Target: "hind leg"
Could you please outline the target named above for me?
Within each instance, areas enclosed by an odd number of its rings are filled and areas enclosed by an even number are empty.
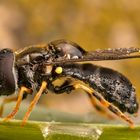
[[[66,86],[65,84],[65,88],[60,86],[61,87],[57,87],[56,90],[53,86],[53,91],[57,93],[55,94],[59,94],[62,93],[66,91],[68,91],[68,93],[75,89],[82,89],[88,94],[89,94],[90,99],[92,104],[95,108],[96,109],[99,111],[99,109],[101,109],[100,111],[101,113],[106,111],[101,107],[98,104],[97,106],[94,99],[95,97],[101,104],[101,105],[108,109],[109,110],[116,115],[124,120],[129,123],[130,127],[133,128],[134,124],[132,120],[117,108],[117,107],[110,103],[97,93],[96,92],[95,93],[93,89],[86,86],[83,84],[75,83],[72,85],[68,85]],[[93,100],[91,97],[93,96],[94,97]],[[65,90],[66,89],[68,90]]]
[[[109,113],[102,105],[97,102],[95,97],[90,94],[87,93],[88,96],[91,103],[97,112],[103,116],[105,116],[110,119],[114,119],[114,116]]]
[[[51,86],[51,90],[56,94],[61,94],[65,92],[67,93],[71,93],[71,91],[75,89],[74,86],[73,86],[71,81],[67,79],[61,86],[55,86],[57,87],[53,86],[53,83]],[[89,94],[86,92],[88,96],[91,103],[97,112],[101,114],[102,115],[106,116],[111,119],[114,119],[114,116],[110,114],[106,110],[102,105],[98,103],[96,99],[93,95]]]
[[[102,105],[108,109],[116,115],[124,120],[129,123],[130,127],[133,128],[134,126],[134,125],[133,121],[129,118],[117,108],[117,107],[110,103],[97,93],[93,91],[94,90],[82,84],[77,83],[77,84],[72,85],[76,88],[74,89],[79,89],[80,88],[84,90],[89,94],[94,96],[98,101],[99,99],[99,101]]]

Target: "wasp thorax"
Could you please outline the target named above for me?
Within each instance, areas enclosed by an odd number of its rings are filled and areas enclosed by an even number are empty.
[[[82,58],[84,53],[85,53],[87,52],[83,49],[77,44],[73,42],[61,40],[57,40],[57,41],[52,42],[48,45],[54,46],[53,47],[55,51],[55,53],[59,58],[62,57],[69,59],[75,59]]]

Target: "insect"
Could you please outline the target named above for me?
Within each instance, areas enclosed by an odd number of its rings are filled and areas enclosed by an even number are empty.
[[[102,113],[105,113],[105,111],[102,107],[106,108],[121,118],[125,121],[129,123],[130,127],[134,126],[133,122],[125,113],[133,114],[137,113],[138,109],[138,104],[136,96],[135,89],[130,81],[122,74],[114,70],[108,68],[95,65],[88,62],[83,64],[80,62],[91,61],[116,60],[125,59],[140,58],[140,48],[120,48],[114,49],[98,50],[90,52],[86,51],[77,44],[70,41],[64,40],[57,40],[44,45],[40,45],[30,46],[18,51],[14,52],[9,49],[4,49],[0,51],[0,95],[7,95],[8,97],[4,99],[0,109],[0,114],[2,114],[3,110],[5,104],[12,101],[16,101],[16,105],[12,111],[8,116],[4,118],[4,121],[7,121],[13,118],[16,114],[20,106],[22,100],[25,99],[28,94],[36,93],[34,98],[31,103],[23,119],[22,125],[26,125],[25,124],[29,117],[31,112],[38,101],[40,97],[43,93],[47,94],[49,91],[53,91],[54,94],[71,93],[72,90],[83,89],[88,96],[92,104],[96,109]],[[55,81],[58,79],[65,79],[61,85],[55,85]],[[9,97],[13,94],[17,95],[14,97]],[[98,99],[99,103],[96,102]]]

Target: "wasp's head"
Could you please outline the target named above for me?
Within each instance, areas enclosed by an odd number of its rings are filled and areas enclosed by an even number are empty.
[[[14,65],[14,54],[12,50],[8,49],[3,49],[1,50],[0,51],[0,94],[3,95],[7,95],[11,94],[15,91],[16,85],[15,71],[13,70],[15,70]]]

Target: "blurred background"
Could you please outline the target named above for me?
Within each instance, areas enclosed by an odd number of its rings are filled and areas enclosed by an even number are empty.
[[[91,50],[109,48],[132,47],[140,47],[140,19],[139,15],[140,11],[140,1],[138,0],[129,1],[125,0],[71,0],[61,0],[57,1],[47,0],[0,0],[0,48],[11,48],[15,50],[22,48],[29,45],[40,44],[49,42],[54,40],[61,39],[67,39],[77,43],[81,46],[87,50]],[[47,109],[50,108],[55,110],[59,110],[63,112],[78,114],[82,115],[94,111],[88,99],[82,90],[79,91],[74,93],[74,92],[70,95],[50,95],[52,94],[44,95],[40,100],[39,105],[43,106]],[[137,94],[139,100],[140,90],[139,80],[140,78],[140,60],[123,60],[119,61],[96,62],[96,64],[112,68],[119,71],[128,77],[132,82],[136,88]],[[32,96],[28,98],[31,100]]]

